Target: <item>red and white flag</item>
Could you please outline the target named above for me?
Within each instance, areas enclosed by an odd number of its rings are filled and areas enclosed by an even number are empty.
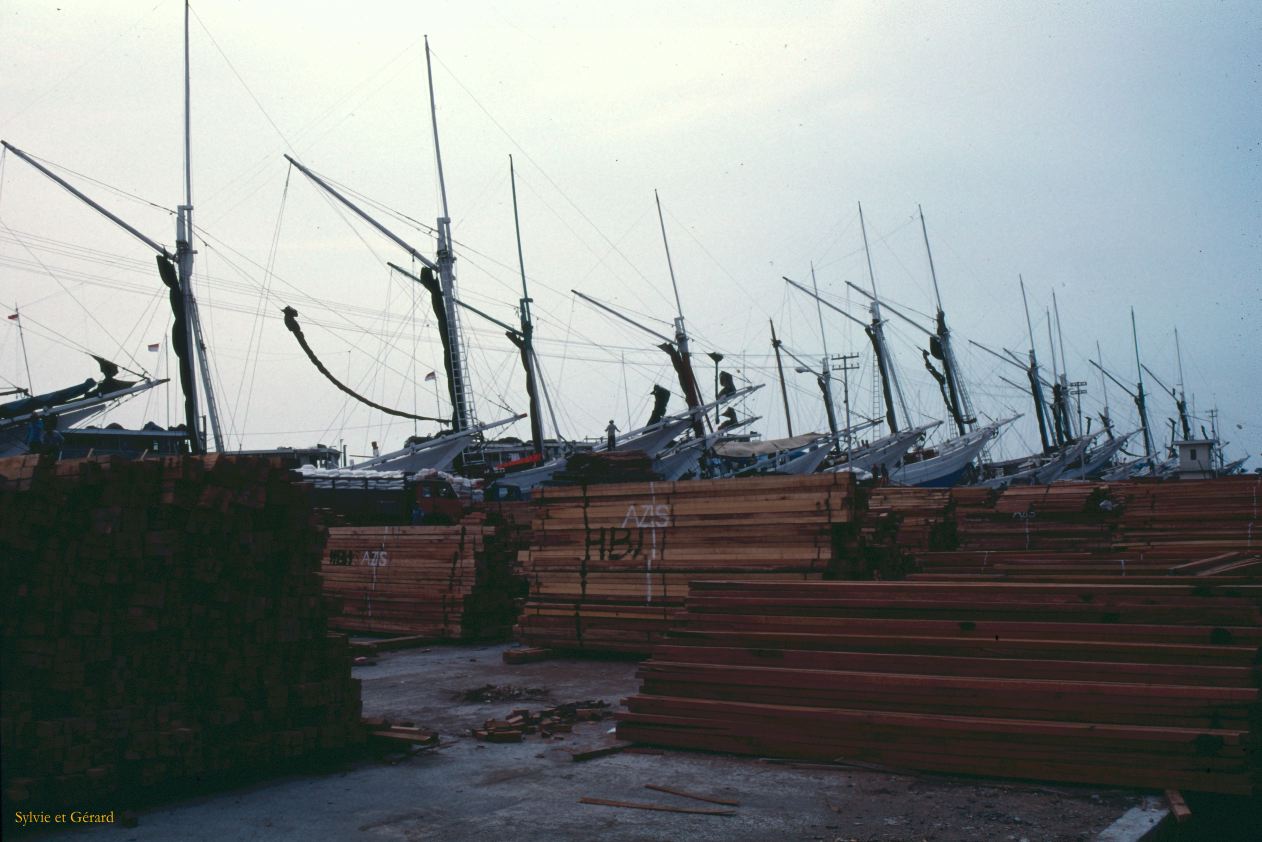
[[[426,375],[424,379],[424,382],[436,381],[436,371],[432,371]]]
[[[149,352],[155,352],[159,351],[160,347],[160,343],[152,343],[147,346]]]

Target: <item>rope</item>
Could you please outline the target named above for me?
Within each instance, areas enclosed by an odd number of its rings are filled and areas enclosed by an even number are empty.
[[[388,414],[409,419],[433,421],[443,424],[451,424],[450,419],[437,418],[412,414],[388,408],[356,393],[336,378],[318,359],[308,344],[300,326],[297,321],[297,311],[291,307],[286,307],[283,311],[285,315],[285,324],[287,328],[293,334],[308,357],[321,373],[340,390],[358,401]]]

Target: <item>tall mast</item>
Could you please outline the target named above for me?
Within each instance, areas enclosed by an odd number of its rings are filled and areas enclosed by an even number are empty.
[[[1034,340],[1027,299],[1022,276],[1019,274],[1019,282],[1022,295],[1030,343],[1028,376],[1031,386],[1031,393],[1035,404],[1036,416],[1038,422],[1041,442],[1045,453],[1051,452],[1054,448],[1051,442],[1045,410],[1045,405],[1039,376],[1037,359],[1034,347]]]
[[[781,347],[781,343],[775,335],[774,321],[769,319],[769,323],[771,328],[771,342],[775,353],[777,369],[779,376],[783,402],[786,415],[786,421],[789,437],[793,436],[791,416],[787,394],[787,390],[780,351]]]
[[[1178,384],[1178,394],[1176,398],[1176,404],[1179,411],[1184,440],[1191,439],[1190,421],[1188,415],[1184,381],[1184,377],[1178,332],[1176,327],[1174,331],[1179,379]]]
[[[189,28],[190,8],[186,0],[184,14],[184,34],[185,38],[184,65],[185,116],[184,125],[184,203],[177,208],[175,260],[185,315],[188,319],[192,320],[192,300],[191,281],[193,262],[193,251],[190,244],[192,229],[191,163],[191,96],[189,44]],[[186,397],[188,437],[191,451],[195,454],[204,453],[206,449],[199,425],[200,412],[194,375],[194,384],[190,394]],[[185,356],[191,362],[197,358],[194,331],[185,329],[183,338]]]
[[[1052,293],[1053,303],[1053,312],[1055,317],[1057,338],[1060,351],[1060,368],[1059,383],[1061,387],[1063,396],[1063,420],[1068,437],[1072,439],[1077,438],[1082,435],[1080,416],[1077,428],[1073,424],[1073,416],[1069,411],[1069,402],[1071,395],[1071,386],[1084,386],[1085,384],[1072,384],[1068,381],[1067,366],[1065,355],[1065,347],[1057,299],[1054,289]],[[1081,399],[1079,396],[1078,405],[1078,414],[1081,415]]]
[[[1065,358],[1065,351],[1064,347],[1063,334],[1056,295],[1054,290],[1052,291],[1053,305],[1053,310],[1055,318],[1058,343],[1060,350],[1061,364],[1060,368],[1062,376],[1067,375],[1067,364]]]
[[[810,265],[811,275],[823,350],[819,383],[826,407],[826,415],[833,438],[833,447],[837,444],[836,438],[838,433],[835,410],[831,387],[831,367],[822,317],[822,312],[813,261]]]
[[[1113,438],[1113,433],[1108,400],[1107,385],[1103,364],[1102,353],[1098,339],[1097,342],[1097,355],[1099,360],[1098,367],[1100,372],[1104,410],[1102,419],[1105,425],[1107,435],[1111,441]]]
[[[886,405],[887,423],[891,434],[898,431],[898,420],[894,402],[895,393],[904,418],[910,424],[910,417],[899,385],[894,374],[885,340],[877,293],[861,202],[858,206],[862,234],[870,281],[873,293],[870,309],[873,319],[871,325],[865,329],[869,334],[875,350],[882,389]]]
[[[510,180],[512,188],[513,210],[523,294],[520,303],[520,317],[524,360],[526,364],[529,383],[530,417],[533,445],[536,454],[542,455],[544,451],[541,414],[537,393],[539,386],[532,341],[533,325],[523,255],[513,160],[510,153]]]
[[[454,406],[453,428],[457,433],[476,425],[463,357],[463,345],[460,332],[458,309],[456,305],[455,276],[449,213],[438,133],[431,58],[427,35],[425,37],[426,68],[437,173],[439,182],[442,212],[437,221],[437,263],[440,286],[446,312],[450,341],[449,354],[451,366]]]
[[[673,268],[673,264],[670,253],[668,240],[664,226],[664,220],[661,209],[660,198],[656,189],[654,193],[656,206],[659,217],[659,225],[661,229],[668,267],[677,308],[677,314],[679,321],[677,328],[682,328],[683,320],[682,308],[679,295],[676,278]]]
[[[190,60],[190,34],[189,30],[190,16],[189,4],[186,0],[184,20],[184,37],[185,41],[184,62],[184,85],[185,101],[184,126],[185,130],[184,139],[184,157],[185,205],[189,207],[191,215],[192,198],[191,193],[191,83]]]
[[[655,188],[654,194],[668,267],[677,308],[677,316],[674,322],[675,332],[675,344],[682,362],[683,370],[682,376],[687,378],[687,382],[682,384],[691,409],[700,404],[699,391],[691,364],[689,345],[679,294],[667,237],[658,193]],[[702,419],[694,419],[693,429],[698,437],[704,436]],[[708,415],[703,420],[709,422]]]
[[[20,309],[17,303],[14,304],[14,317],[17,322],[19,337],[19,342],[21,346],[28,383],[28,388],[27,392],[28,396],[34,397],[35,393],[29,365],[29,357],[24,336],[24,330],[20,314]]]
[[[1062,372],[1058,370],[1057,359],[1057,346],[1053,339],[1053,328],[1050,308],[1045,308],[1049,338],[1049,345],[1052,359],[1053,377],[1052,381],[1053,397],[1052,409],[1053,419],[1053,425],[1058,445],[1065,445],[1072,437],[1072,432],[1068,418],[1068,396]]]
[[[954,355],[940,294],[939,286],[922,208],[918,204],[918,211],[932,279],[937,307],[936,320],[936,337],[945,376],[948,394],[948,409],[951,413],[960,435],[965,435],[970,429],[975,420],[970,400],[961,377],[957,360]],[[933,336],[929,344],[933,350]]]
[[[190,9],[186,0],[184,20],[185,49],[184,62],[185,119],[184,124],[184,203],[178,208],[175,259],[186,317],[192,329],[185,331],[185,351],[190,362],[197,360],[205,396],[206,410],[216,450],[222,452],[224,445],[210,373],[207,351],[192,283],[195,251],[192,244],[193,232],[193,206],[191,184],[191,106],[190,40],[189,35]],[[188,423],[191,449],[195,453],[205,452],[206,445],[199,426],[200,419],[197,390],[195,382],[189,398],[190,408]]]
[[[1146,457],[1152,457],[1154,446],[1147,415],[1145,394],[1137,338],[1137,331],[1134,310],[1132,306],[1131,313],[1133,340],[1137,369],[1138,385],[1135,400],[1139,412]]]
[[[1184,392],[1184,375],[1182,363],[1181,350],[1177,327],[1174,330],[1174,334],[1176,346],[1176,353],[1179,377],[1178,385],[1180,392]]]

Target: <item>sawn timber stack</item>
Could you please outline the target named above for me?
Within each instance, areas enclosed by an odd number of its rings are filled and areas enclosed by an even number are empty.
[[[516,600],[525,594],[524,580],[512,572],[515,543],[510,524],[491,525],[500,519],[495,513],[472,513],[454,526],[419,526],[331,527],[321,569],[331,626],[345,631],[421,635],[444,639],[503,639],[511,631],[516,612]]]
[[[621,739],[679,747],[821,761],[852,760],[905,769],[1249,795],[1262,792],[1262,708],[1259,701],[1259,654],[1262,643],[1262,585],[1216,585],[1211,580],[1194,586],[961,582],[696,582],[669,636],[640,668],[643,684],[617,729]]]
[[[768,582],[821,579],[835,567],[834,543],[844,540],[853,520],[854,484],[849,474],[825,474],[805,477],[782,476],[702,481],[637,483],[543,488],[537,493],[530,548],[519,553],[519,570],[529,578],[529,597],[518,623],[517,639],[530,646],[598,652],[648,653],[683,603],[690,579],[739,577]]]
[[[107,458],[55,461],[23,457],[0,461],[0,573],[3,577],[3,712],[0,716],[4,804],[22,810],[116,809],[226,781],[362,743],[359,683],[350,676],[350,652],[344,636],[327,634],[317,571],[324,531],[315,524],[307,492],[278,461],[230,457],[180,457],[132,462]]]

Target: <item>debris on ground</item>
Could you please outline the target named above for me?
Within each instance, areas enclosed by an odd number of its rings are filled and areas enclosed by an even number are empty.
[[[645,784],[645,788],[648,789],[690,799],[726,806],[736,807],[740,806],[738,801],[727,799],[722,799],[712,796],[698,794],[689,792],[685,790],[654,784]]]
[[[594,759],[630,750],[634,743],[622,741],[610,744],[582,750],[576,749],[569,752],[572,760],[576,762]]]
[[[382,717],[365,717],[361,722],[375,741],[384,741],[388,744],[405,744],[416,747],[429,748],[437,746],[439,742],[438,732],[421,727],[410,721],[392,721]]]
[[[579,799],[579,803],[593,805],[686,814],[699,815],[730,816],[736,815],[736,810],[687,808],[661,804],[619,801],[585,796]]]
[[[503,719],[487,719],[481,729],[473,729],[472,734],[479,740],[489,742],[520,742],[525,735],[537,734],[543,738],[571,732],[574,724],[578,722],[597,721],[607,718],[610,714],[608,702],[601,700],[586,700],[566,703],[534,712],[527,709],[516,709]]]
[[[542,700],[547,698],[549,694],[546,688],[521,687],[513,685],[501,685],[488,684],[464,691],[456,695],[456,700],[469,703],[485,703],[503,701],[536,700]]]
[[[554,656],[551,649],[535,647],[520,647],[503,650],[502,661],[508,664],[522,664],[547,660]]]

